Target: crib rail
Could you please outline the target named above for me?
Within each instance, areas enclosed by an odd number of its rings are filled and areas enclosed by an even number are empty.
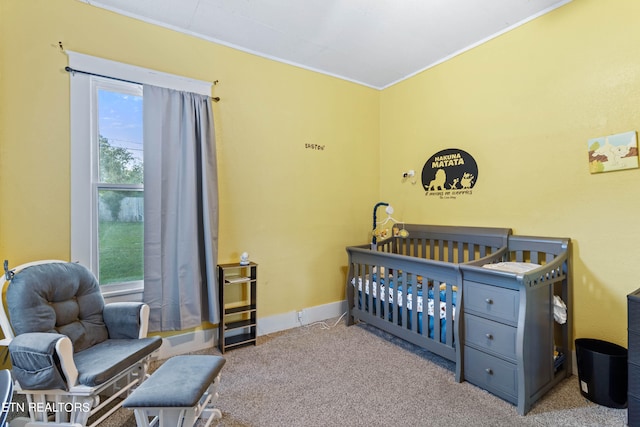
[[[470,227],[458,226],[442,226],[411,224],[406,224],[402,226],[410,235],[405,238],[397,236],[389,238],[378,243],[376,250],[388,253],[392,253],[425,259],[453,263],[464,263],[486,257],[502,247],[506,247],[508,237],[511,233],[511,229],[503,228]]]
[[[459,264],[472,261],[489,262],[504,254],[511,229],[506,228],[465,227],[406,224],[402,227],[410,233],[408,237],[392,237],[379,241],[374,246],[366,245],[348,247],[349,269],[347,288],[347,300],[349,308],[348,324],[361,320],[451,360],[456,360],[455,344],[458,340],[458,324],[455,320],[456,307],[454,300],[461,301],[462,294]],[[422,313],[417,309],[419,296],[422,291]],[[432,302],[433,310],[427,309]]]
[[[566,280],[569,276],[570,262],[570,239],[564,239],[538,238],[518,236],[510,240],[509,247],[509,256],[518,261],[522,262],[526,262],[527,258],[534,263],[543,264],[540,270],[534,270],[523,275],[521,282],[524,287],[533,288],[550,283],[557,283]],[[563,293],[562,298],[568,300],[568,295]]]
[[[509,286],[515,289],[520,287],[533,288],[559,283],[567,279],[570,271],[570,238],[554,238],[512,235],[509,238],[508,249],[496,252],[491,256],[466,264],[462,268],[465,279],[483,282],[489,280],[502,286]],[[521,274],[478,268],[487,263],[494,262],[508,262],[524,262],[540,264],[540,267]],[[561,296],[564,299],[570,298],[564,291]]]
[[[457,339],[454,300],[462,297],[454,294],[460,279],[456,264],[410,257],[355,247],[348,248],[350,263],[349,282],[347,288],[347,300],[349,307],[349,325],[358,320],[363,321],[451,360],[456,360],[455,343]],[[432,316],[429,316],[429,299],[432,300]],[[440,321],[440,311],[444,312]]]

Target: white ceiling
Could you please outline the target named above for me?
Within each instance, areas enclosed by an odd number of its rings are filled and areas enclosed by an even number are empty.
[[[135,0],[78,0],[92,5],[258,55],[379,89],[385,88],[567,3],[572,0]]]

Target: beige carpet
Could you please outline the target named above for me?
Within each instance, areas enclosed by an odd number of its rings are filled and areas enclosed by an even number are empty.
[[[576,376],[567,379],[541,399],[526,416],[518,416],[514,406],[468,383],[455,383],[452,363],[363,324],[346,328],[342,320],[334,326],[335,319],[327,321],[330,330],[316,324],[261,338],[258,346],[233,350],[224,354],[227,362],[223,370],[217,405],[224,416],[213,426],[527,426],[625,426],[626,410],[612,409],[591,403],[580,395]],[[107,427],[135,426],[134,417],[129,410],[122,409],[100,426]],[[207,352],[219,355],[217,348]]]

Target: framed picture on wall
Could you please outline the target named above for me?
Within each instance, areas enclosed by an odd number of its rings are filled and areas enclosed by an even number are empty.
[[[638,156],[637,135],[635,131],[631,131],[623,133],[590,139],[588,142],[589,166],[591,174],[620,170],[635,168],[639,168]]]

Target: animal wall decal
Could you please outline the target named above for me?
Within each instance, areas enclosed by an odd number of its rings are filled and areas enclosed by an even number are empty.
[[[449,148],[438,152],[431,156],[424,165],[422,172],[422,184],[426,196],[438,196],[441,198],[455,198],[459,195],[470,195],[478,179],[478,167],[474,158],[469,154],[463,150],[453,148]]]
[[[636,131],[622,133],[588,140],[589,160],[589,169],[592,174],[626,169],[639,168],[637,136]]]

